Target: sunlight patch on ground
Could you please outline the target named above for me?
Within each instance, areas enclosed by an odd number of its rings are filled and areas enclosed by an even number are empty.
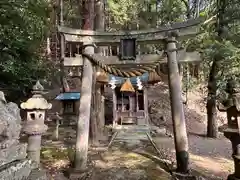
[[[95,167],[100,168],[104,171],[109,169],[109,171],[114,171],[116,168],[116,174],[122,170],[117,170],[118,169],[129,169],[131,172],[137,170],[141,171],[145,171],[148,180],[169,180],[171,175],[166,172],[158,165],[150,159],[143,156],[139,154],[132,152],[126,152],[118,150],[110,152],[105,152],[102,157],[103,157],[103,160],[96,160],[95,163]],[[126,178],[131,178],[129,177],[130,175],[125,174]]]
[[[224,158],[216,158],[204,157],[196,155],[190,154],[191,162],[191,163],[199,168],[206,170],[206,171],[211,172],[216,174],[223,173],[228,173],[233,170],[232,169],[234,166],[232,161]]]
[[[69,161],[65,159],[63,159],[55,161],[52,165],[53,168],[58,168],[59,170],[59,167],[65,167],[69,165]]]
[[[107,161],[108,163],[108,167],[111,163],[111,166],[120,166],[129,167],[127,168],[135,167],[139,165],[141,165],[145,163],[150,163],[148,162],[152,161],[142,156],[135,153],[130,152],[130,153],[118,151],[116,151],[109,153],[105,153],[103,157],[104,161]],[[103,167],[103,163],[102,163],[98,161],[99,165]]]

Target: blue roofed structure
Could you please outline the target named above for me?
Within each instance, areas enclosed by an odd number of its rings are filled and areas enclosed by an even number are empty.
[[[62,93],[58,95],[55,99],[56,100],[79,100],[80,98],[80,92],[64,92],[66,93]]]

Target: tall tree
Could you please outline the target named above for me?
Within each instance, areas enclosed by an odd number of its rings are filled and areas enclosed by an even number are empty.
[[[92,109],[91,116],[92,114],[91,121],[91,136],[93,144],[97,145],[99,144],[99,140],[103,139],[103,135],[105,119],[104,112],[104,104],[105,106],[103,94],[104,89],[104,85],[100,83],[96,82],[96,73],[101,70],[99,67],[92,67],[94,68],[93,79],[93,90]],[[95,30],[100,31],[105,31],[105,7],[104,0],[97,0],[99,1],[95,1],[95,14],[96,12],[95,21]],[[95,49],[96,53],[103,53],[104,49],[105,48],[98,47]]]
[[[207,110],[207,116],[208,120],[207,129],[207,136],[212,138],[216,138],[218,133],[217,118],[216,100],[217,94],[217,74],[219,71],[219,61],[224,57],[222,56],[221,56],[217,53],[215,53],[209,75],[208,86],[208,91],[207,106],[206,104]],[[217,34],[216,39],[220,44],[223,40],[224,24],[225,9],[227,4],[226,5],[226,0],[217,0],[217,11],[218,11],[217,15],[216,30]]]

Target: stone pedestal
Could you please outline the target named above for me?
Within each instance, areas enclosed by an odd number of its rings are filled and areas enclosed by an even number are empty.
[[[234,169],[235,169],[234,173],[228,176],[228,180],[240,180],[240,135],[238,129],[228,128],[227,127],[224,131],[224,136],[230,140],[232,145],[233,152],[232,156],[234,161]]]
[[[33,122],[27,122],[24,128],[23,129],[24,133],[28,135],[28,146],[27,148],[28,158],[32,160],[37,164],[39,165],[40,163],[40,158],[41,142],[41,138],[42,134],[46,132],[47,128],[48,128],[47,125],[46,125],[42,123],[37,123],[37,121]]]
[[[24,128],[23,129],[24,133],[28,135],[28,146],[27,148],[28,158],[35,162],[39,167],[40,162],[40,158],[41,144],[41,137],[43,133],[45,133],[48,127],[47,125],[41,123],[37,123],[37,121],[33,122],[30,122],[26,123]]]
[[[227,84],[226,92],[228,93],[228,97],[226,99],[222,99],[220,104],[217,105],[219,111],[222,112],[226,112],[227,114],[227,119],[228,123],[220,127],[219,126],[219,130],[223,132],[225,137],[229,139],[231,141],[233,153],[232,155],[234,162],[234,169],[235,169],[234,173],[228,176],[228,180],[240,180],[240,118],[239,120],[240,112],[240,86],[237,82],[237,81],[231,78],[229,78]]]
[[[38,164],[40,163],[40,158],[41,142],[41,135],[29,135],[28,140],[28,147],[27,149],[28,157],[34,161]]]

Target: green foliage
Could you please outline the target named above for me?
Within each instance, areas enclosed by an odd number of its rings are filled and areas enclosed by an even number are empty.
[[[150,1],[142,0],[137,1],[133,0],[124,0],[120,1],[114,0],[107,0],[107,4],[109,15],[111,30],[120,30],[124,28],[136,29],[138,28],[145,29],[151,27],[155,27],[158,23],[158,25],[163,24],[170,23],[174,21],[183,21],[185,17],[183,16],[186,12],[186,7],[183,2],[183,0],[165,0],[161,1],[149,0]]]
[[[212,18],[218,14],[218,9],[217,0],[199,0],[198,2],[193,0],[163,0],[159,1],[153,0],[123,0],[119,1],[115,0],[107,0],[107,6],[106,19],[108,26],[108,30],[137,29],[146,29],[169,23],[182,21],[199,16],[213,19],[203,26],[201,35],[180,44],[188,46],[188,50],[192,51],[197,50],[202,53],[203,61],[201,69],[205,75],[203,81],[208,80],[209,69],[214,59],[217,59],[219,66],[219,71],[217,75],[218,83],[220,90],[224,87],[224,82],[230,76],[240,77],[240,57],[239,53],[240,37],[240,4],[239,0],[230,0],[227,4],[224,14],[224,34],[222,39],[218,38],[216,26],[216,18]],[[48,21],[49,13],[47,0],[11,0],[0,2],[0,70],[1,86],[9,86],[21,89],[25,87],[31,87],[31,84],[37,79],[43,79],[50,74],[51,68],[51,63],[42,56],[42,49],[43,41],[46,40],[46,33],[49,29]],[[66,26],[71,26],[76,28],[80,26],[81,5],[78,0],[64,1],[64,22]]]
[[[109,0],[108,2],[107,0],[107,5],[110,18],[109,16],[109,18],[111,26],[112,27],[116,29],[121,29],[127,26],[127,25],[136,24],[138,20],[139,9],[141,8],[141,1],[138,2],[133,0],[124,0],[120,1],[116,0]]]
[[[240,2],[235,0],[228,1],[227,6],[225,6],[225,10],[223,12],[218,10],[217,0],[215,0],[201,12],[201,15],[206,17],[206,19],[211,18],[213,20],[202,26],[202,33],[193,39],[188,42],[188,50],[196,50],[202,53],[203,62],[202,65],[202,70],[205,75],[203,81],[208,81],[210,68],[212,65],[213,61],[216,61],[218,66],[218,72],[216,77],[217,83],[217,95],[221,94],[225,90],[226,82],[229,77],[234,77],[239,79],[240,75],[240,12]],[[222,22],[223,27],[221,27],[221,36],[219,36],[219,28],[216,24],[220,13],[224,13],[223,16]]]
[[[137,29],[136,23],[142,29],[146,29],[150,27],[156,27],[157,24],[161,25],[169,23],[183,21],[189,18],[194,18],[198,16],[204,17],[207,19],[212,19],[207,23],[202,26],[202,32],[195,38],[191,39],[186,42],[181,42],[182,45],[186,45],[188,51],[197,51],[201,52],[203,60],[202,67],[201,66],[202,74],[206,75],[203,80],[204,82],[208,81],[209,70],[212,64],[213,60],[217,59],[219,67],[219,71],[217,74],[217,85],[220,91],[222,91],[225,85],[227,78],[232,76],[239,77],[240,73],[239,49],[240,41],[240,2],[237,0],[230,0],[225,8],[225,12],[219,12],[218,4],[218,0],[208,1],[210,0],[202,0],[198,1],[176,0],[171,0],[155,1],[151,0],[147,1],[142,0],[138,1],[130,0],[119,1],[113,0],[108,0],[108,6],[110,13],[110,25],[112,30],[117,30],[125,28]],[[224,13],[224,26],[223,39],[219,39],[217,32],[216,24],[217,18],[219,13]],[[196,85],[196,82],[192,83]]]
[[[11,0],[7,1],[0,1],[0,6],[0,69],[1,87],[8,87],[10,86],[15,89],[20,89],[26,87],[30,87],[33,81],[39,78],[44,78],[45,74],[46,68],[43,57],[41,55],[41,46],[44,40],[47,31],[48,23],[48,4],[46,0]]]

